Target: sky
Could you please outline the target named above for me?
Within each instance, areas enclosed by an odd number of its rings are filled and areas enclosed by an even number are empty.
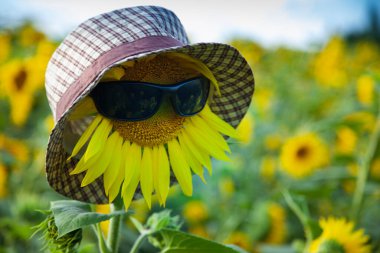
[[[380,0],[236,0],[232,1],[212,0],[112,0],[0,0],[0,25],[16,25],[26,19],[32,20],[41,29],[56,38],[62,38],[83,21],[98,14],[120,8],[139,5],[156,5],[165,7],[175,12],[183,24],[192,42],[225,42],[236,36],[253,39],[267,47],[283,45],[295,48],[306,48],[313,44],[325,42],[331,34],[340,33],[353,29],[360,29],[366,25],[369,2],[373,8],[380,8]]]

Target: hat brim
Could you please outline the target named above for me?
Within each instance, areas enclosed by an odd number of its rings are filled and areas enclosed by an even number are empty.
[[[102,176],[92,183],[82,188],[81,183],[85,173],[74,175],[69,174],[76,166],[78,159],[74,158],[67,160],[70,155],[65,149],[63,144],[64,130],[68,122],[68,117],[72,111],[81,100],[87,96],[96,85],[103,74],[112,67],[123,62],[131,61],[148,56],[169,52],[183,53],[191,57],[204,63],[213,74],[219,85],[220,92],[220,96],[213,96],[209,105],[212,111],[233,127],[237,127],[239,123],[246,113],[250,104],[254,90],[254,79],[252,70],[242,55],[234,48],[228,45],[219,43],[200,43],[190,45],[171,47],[126,57],[110,64],[101,70],[93,81],[87,85],[85,90],[76,97],[74,101],[61,116],[51,133],[48,144],[46,158],[46,171],[48,181],[51,187],[61,194],[72,199],[97,204],[103,204],[108,203],[108,198],[104,192]],[[135,197],[139,196],[140,191],[138,187]]]

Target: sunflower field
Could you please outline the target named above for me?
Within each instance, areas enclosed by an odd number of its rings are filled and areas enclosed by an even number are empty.
[[[166,206],[160,206],[158,199],[153,197],[150,210],[143,200],[134,201],[130,208],[133,212],[123,218],[119,252],[129,252],[138,235],[136,224],[149,224],[164,210],[171,210],[171,221],[182,231],[208,240],[231,246],[239,252],[274,253],[380,253],[380,115],[380,45],[369,39],[350,41],[337,35],[331,37],[326,43],[314,46],[308,50],[297,50],[284,47],[268,48],[248,39],[236,38],[226,42],[237,48],[248,61],[254,72],[256,85],[252,103],[248,113],[238,127],[239,141],[229,139],[231,149],[230,162],[213,161],[213,174],[204,176],[207,184],[194,177],[193,197],[184,196],[177,186],[171,188]],[[51,39],[28,22],[16,28],[0,27],[0,253],[33,252],[98,252],[96,234],[90,229],[85,229],[68,243],[78,244],[74,249],[52,248],[44,240],[55,232],[50,229],[41,234],[41,227],[47,223],[46,214],[51,202],[65,199],[49,187],[45,174],[45,155],[47,142],[54,123],[47,101],[44,85],[44,76],[47,63],[60,41]],[[107,214],[111,211],[108,205],[90,206],[96,213]],[[159,252],[145,240],[138,252]],[[105,234],[108,229],[108,221],[102,221],[99,227]],[[164,250],[160,252],[180,252],[173,250]]]

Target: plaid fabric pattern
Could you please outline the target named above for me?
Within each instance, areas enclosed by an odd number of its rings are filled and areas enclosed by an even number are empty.
[[[109,203],[104,191],[102,177],[85,187],[80,186],[84,173],[76,175],[69,175],[70,171],[74,169],[78,160],[74,159],[67,161],[69,155],[63,146],[64,130],[69,123],[68,116],[79,101],[86,96],[96,85],[102,74],[115,65],[140,58],[165,52],[176,52],[186,54],[203,62],[213,73],[220,86],[221,96],[215,95],[210,103],[211,110],[233,126],[237,126],[247,111],[254,91],[254,80],[252,70],[238,51],[229,45],[216,43],[201,43],[190,45],[183,27],[175,14],[164,8],[152,6],[143,6],[118,10],[97,16],[86,21],[68,35],[53,55],[49,63],[46,74],[46,89],[50,107],[57,122],[51,134],[47,150],[46,163],[47,178],[50,185],[58,192],[70,198],[91,203]],[[94,80],[87,84],[86,89],[77,96],[74,102],[65,109],[65,113],[57,119],[56,111],[58,102],[86,69],[91,68],[99,57],[113,48],[128,43],[151,36],[166,36],[180,41],[184,45],[179,47],[165,48],[129,56],[112,64],[101,71]],[[83,126],[75,122],[71,127],[76,127],[78,132],[83,132]],[[139,189],[136,193],[135,198],[139,197]],[[88,121],[84,120],[82,125],[87,125]]]
[[[46,88],[48,101],[56,121],[56,106],[62,96],[66,91],[79,77],[85,69],[91,66],[98,57],[111,49],[123,44],[131,42],[145,37],[154,36],[167,36],[178,40],[185,44],[189,43],[181,23],[173,12],[163,8],[152,6],[138,6],[140,7],[127,8],[99,15],[86,21],[68,35],[54,53],[48,65],[46,75]]]

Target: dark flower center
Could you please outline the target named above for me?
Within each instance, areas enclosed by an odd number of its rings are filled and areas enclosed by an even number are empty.
[[[27,76],[27,71],[26,73],[25,69],[21,69],[14,78],[14,83],[15,81],[16,88],[18,91],[22,90],[25,85]]]
[[[308,147],[304,146],[303,146],[297,150],[296,156],[301,159],[304,159],[309,155],[310,151]]]

